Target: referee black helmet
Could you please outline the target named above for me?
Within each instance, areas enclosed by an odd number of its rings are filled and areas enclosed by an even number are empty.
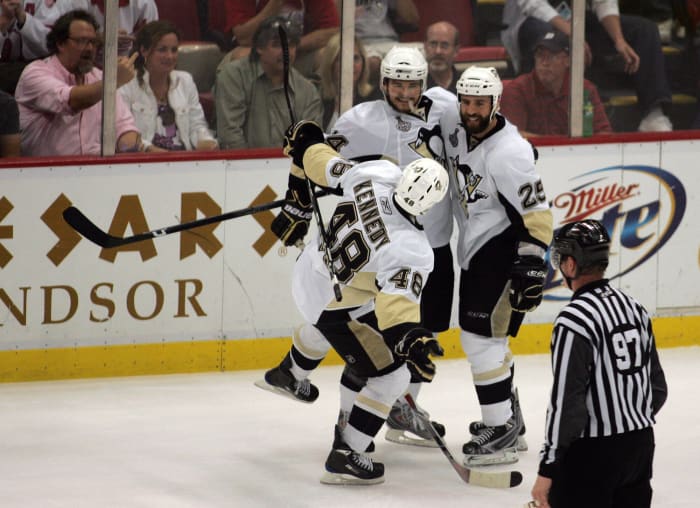
[[[579,269],[584,269],[598,265],[603,270],[607,267],[609,258],[610,238],[606,229],[599,221],[592,219],[565,224],[556,234],[550,252],[550,262],[554,268],[558,269],[562,260],[566,255],[574,258]]]

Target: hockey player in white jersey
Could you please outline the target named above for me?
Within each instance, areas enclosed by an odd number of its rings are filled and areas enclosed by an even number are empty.
[[[471,440],[463,446],[465,466],[517,462],[517,449],[525,450],[524,425],[513,381],[514,362],[509,346],[509,337],[515,337],[526,312],[534,310],[541,302],[546,269],[544,256],[552,237],[552,217],[541,180],[536,172],[534,149],[498,111],[503,86],[495,68],[469,67],[457,82],[459,105],[442,118],[442,126],[450,168],[452,204],[459,230],[457,256],[461,269],[459,295],[460,341],[470,363],[477,396],[481,407],[482,420],[470,424]]]
[[[329,221],[327,236],[332,268],[342,286],[342,301],[336,301],[327,264],[318,237],[305,247],[294,268],[292,296],[307,323],[294,332],[292,349],[279,366],[266,372],[265,381],[256,383],[259,387],[288,393],[293,398],[311,401],[319,392],[306,378],[315,365],[304,362],[323,359],[331,345],[366,383],[353,400],[346,420],[336,425],[334,444],[325,464],[326,472],[321,481],[330,484],[383,482],[384,465],[363,455],[387,418],[394,401],[406,391],[412,374],[424,381],[431,381],[436,369],[428,355],[442,355],[443,351],[430,331],[420,326],[420,301],[423,287],[433,267],[433,254],[423,229],[416,219],[442,200],[447,192],[448,176],[443,166],[431,159],[417,159],[403,170],[389,161],[369,161],[356,164],[342,157],[325,143],[322,129],[314,122],[302,121],[288,129],[285,152],[292,156],[294,162],[290,176],[290,199],[283,215],[278,216],[274,230],[286,244],[293,244],[304,236],[308,227],[308,196],[304,175],[320,186],[343,193]]]
[[[417,48],[393,47],[383,59],[380,70],[380,86],[385,98],[356,105],[338,118],[329,140],[337,145],[342,156],[358,161],[386,159],[393,161],[401,168],[423,156],[444,163],[444,152],[439,120],[445,112],[454,108],[456,96],[438,86],[427,91],[428,64]],[[453,220],[451,216],[449,200],[444,200],[420,219],[434,252],[435,266],[424,292],[421,311],[424,326],[435,333],[448,330],[450,322],[454,277],[452,254],[449,243],[452,232]],[[435,445],[429,433],[417,433],[413,411],[403,398],[399,398],[388,421],[387,439],[395,442],[427,446]],[[346,369],[342,384],[351,393],[360,387],[363,381],[353,376],[350,369]],[[410,385],[411,394],[416,401],[421,384],[415,378]],[[444,426],[435,422],[436,429],[444,436]]]

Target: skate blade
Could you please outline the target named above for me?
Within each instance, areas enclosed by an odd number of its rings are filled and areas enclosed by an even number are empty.
[[[334,473],[326,471],[319,481],[323,484],[330,485],[370,485],[383,483],[385,481],[383,476],[371,479],[361,479],[351,475],[339,473]]]
[[[517,451],[519,452],[523,452],[528,450],[528,446],[527,442],[524,437],[525,436],[518,436],[516,447]]]
[[[385,435],[385,440],[399,444],[424,447],[437,448],[438,444],[433,440],[427,440],[420,437],[408,434],[404,430],[388,428]]]
[[[486,466],[512,464],[518,462],[519,458],[517,449],[515,447],[511,448],[508,448],[494,454],[476,455],[465,455],[463,461],[463,465],[467,467],[481,467]]]
[[[314,401],[305,401],[296,397],[291,393],[286,390],[274,386],[269,384],[263,379],[260,380],[256,381],[255,380],[254,385],[262,389],[285,397],[293,400],[299,402],[307,404],[310,404]]]

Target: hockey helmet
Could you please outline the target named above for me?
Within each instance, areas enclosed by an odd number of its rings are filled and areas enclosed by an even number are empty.
[[[490,115],[491,120],[498,111],[503,90],[503,86],[497,71],[494,67],[487,67],[471,66],[463,72],[456,84],[456,88],[458,97],[462,95],[477,96],[490,96],[492,99],[492,107]]]
[[[421,158],[411,162],[404,168],[402,176],[396,188],[396,202],[405,211],[415,216],[422,215],[444,198],[448,189],[448,173],[441,164],[433,159],[427,158]]]
[[[421,81],[421,94],[425,91],[427,87],[428,65],[422,53],[417,48],[394,46],[385,56],[381,63],[380,72],[382,85],[386,79],[391,79],[405,81],[410,81],[417,80]]]
[[[599,221],[592,219],[565,224],[556,234],[550,252],[550,262],[554,269],[558,269],[564,256],[570,256],[574,258],[579,268],[583,269],[597,265],[606,268],[609,260],[610,238],[606,229]]]

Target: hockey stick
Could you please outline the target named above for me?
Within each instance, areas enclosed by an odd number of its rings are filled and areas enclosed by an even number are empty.
[[[517,471],[507,471],[493,472],[479,471],[465,467],[457,462],[448,448],[444,440],[435,429],[427,416],[417,410],[415,402],[409,393],[404,396],[407,402],[414,411],[415,416],[420,422],[424,426],[429,429],[435,441],[452,466],[465,483],[492,488],[509,488],[517,486],[522,482],[522,474]]]
[[[342,294],[338,278],[333,268],[327,233],[325,229],[319,206],[313,189],[311,180],[307,176],[305,179],[310,198],[312,209],[320,236],[321,242],[321,246],[324,251],[324,260],[330,276],[336,301],[340,302],[342,299]],[[296,124],[296,117],[292,106],[289,88],[289,46],[286,31],[280,22],[278,29],[283,55],[283,84],[286,101],[290,115],[291,125]]]
[[[277,200],[271,202],[214,216],[204,218],[193,221],[157,229],[127,237],[118,237],[108,234],[97,226],[76,207],[70,206],[63,211],[64,220],[75,230],[87,239],[103,248],[111,248],[155,238],[231,219],[254,214],[283,206],[287,200]],[[325,196],[331,192],[323,190],[317,196]]]

